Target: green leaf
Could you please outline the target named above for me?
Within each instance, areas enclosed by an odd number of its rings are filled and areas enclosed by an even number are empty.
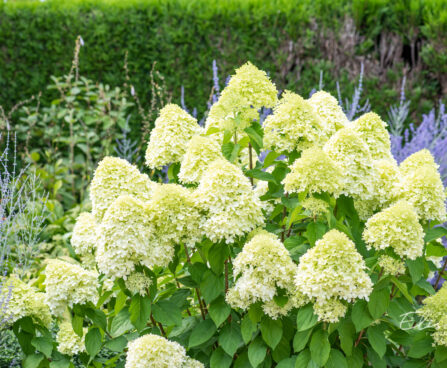
[[[424,240],[427,243],[440,238],[447,235],[447,228],[440,226],[439,227],[435,227],[431,229],[427,230],[426,229]]]
[[[130,315],[130,319],[133,325],[140,331],[146,327],[149,318],[151,313],[151,302],[148,297],[144,297],[137,293],[132,297],[131,302],[129,309]]]
[[[352,354],[345,359],[347,359],[348,367],[351,368],[361,368],[364,366],[363,361],[363,354],[361,349],[357,347],[356,347],[352,350]]]
[[[426,256],[429,257],[443,257],[447,255],[447,250],[442,244],[436,243],[428,243],[426,249]]]
[[[108,341],[104,344],[104,348],[105,347],[112,351],[117,352],[123,352],[123,351],[126,347],[128,342],[126,338],[124,336],[120,336],[118,337]]]
[[[304,331],[297,331],[294,337],[293,341],[293,345],[294,351],[298,353],[304,349],[308,342],[313,330],[312,329],[308,329]]]
[[[193,329],[189,339],[189,344],[187,345],[191,348],[202,344],[207,341],[213,336],[216,331],[216,327],[214,323],[211,319],[206,319],[197,324],[194,329]]]
[[[328,333],[323,330],[318,330],[313,333],[311,338],[310,345],[311,359],[320,366],[324,366],[328,360],[330,354],[331,348],[328,338]]]
[[[243,342],[239,325],[233,322],[224,326],[220,332],[218,340],[219,344],[226,353],[232,357],[233,357],[237,350],[240,345],[243,345]]]
[[[51,338],[43,337],[33,337],[31,343],[37,350],[45,355],[45,357],[49,358],[51,356],[53,348],[53,342]]]
[[[437,346],[435,352],[435,361],[439,363],[444,361],[447,360],[447,347],[443,346]]]
[[[367,350],[367,354],[369,362],[371,363],[373,368],[387,368],[387,365],[384,359],[383,359],[372,349],[368,348]]]
[[[390,292],[387,288],[383,288],[379,290],[374,289],[370,296],[368,304],[368,310],[371,315],[373,319],[377,319],[381,317],[387,310],[390,302]]]
[[[256,303],[249,306],[248,315],[251,320],[255,323],[257,323],[261,321],[262,317],[264,314],[262,307],[260,303]]]
[[[370,325],[373,321],[373,319],[369,313],[366,301],[362,300],[359,300],[354,304],[351,317],[357,332]]]
[[[412,304],[413,304],[413,300],[411,296],[408,292],[408,290],[407,285],[403,283],[394,276],[393,275],[390,279],[400,291],[407,300]]]
[[[276,347],[272,352],[272,356],[275,362],[279,362],[285,359],[290,356],[291,351],[290,344],[288,340],[288,339],[283,336],[283,337],[279,343]]]
[[[115,314],[118,314],[124,307],[126,303],[127,297],[127,295],[121,290],[120,290],[117,295],[115,304],[114,308]]]
[[[180,308],[175,304],[167,300],[159,300],[156,304],[152,305],[152,311],[154,319],[162,324],[169,326],[174,325],[181,325],[182,321],[182,317]]]
[[[264,343],[262,339],[258,336],[255,340],[251,342],[248,348],[248,357],[250,362],[253,367],[257,367],[258,365],[264,361],[267,351],[267,347]]]
[[[231,365],[232,361],[232,357],[228,356],[223,350],[223,349],[219,347],[215,350],[214,350],[211,356],[210,363],[210,367],[213,368],[229,368]]]
[[[222,153],[226,159],[233,163],[237,157],[239,152],[240,146],[239,144],[234,144],[233,142],[229,142],[222,145]]]
[[[26,357],[23,362],[23,368],[37,368],[41,362],[44,358],[44,355],[40,353],[36,353],[38,354],[33,354],[26,356]]]
[[[274,151],[270,151],[265,158],[264,161],[263,167],[266,168],[270,166],[280,155],[280,154]]]
[[[99,328],[93,328],[88,331],[88,332],[85,337],[85,345],[87,353],[89,354],[91,358],[95,357],[99,352],[101,348],[102,344],[102,336],[100,331]]]
[[[349,356],[352,354],[353,344],[354,346],[355,327],[351,320],[347,319],[343,319],[340,323],[338,327],[340,341],[340,345],[342,349],[347,356]]]
[[[123,308],[118,314],[118,315],[113,318],[111,325],[110,332],[112,337],[116,337],[121,335],[129,330],[133,329],[134,328],[130,320],[130,314],[127,308]]]
[[[408,352],[408,356],[411,358],[421,358],[430,353],[434,350],[433,343],[432,339],[426,338],[422,338],[412,343]]]
[[[335,349],[331,349],[328,361],[327,362],[325,367],[328,368],[349,368],[347,361],[345,357],[340,351]]]
[[[105,314],[102,310],[90,308],[86,310],[86,314],[92,321],[94,323],[104,331],[106,331],[107,327],[107,319]]]
[[[211,303],[215,299],[224,291],[224,278],[216,275],[210,270],[207,270],[204,275],[201,283],[200,284],[200,289],[204,298],[207,303]]]
[[[419,287],[425,291],[430,295],[434,295],[436,292],[433,287],[428,281],[424,279],[421,279],[415,284]]]
[[[49,364],[49,367],[52,368],[69,368],[71,363],[70,362],[66,357],[61,355],[60,359],[54,360]]]
[[[282,322],[279,320],[275,320],[265,317],[261,322],[260,328],[262,337],[269,347],[270,346],[273,350],[280,341],[282,337],[283,331],[282,326]]]
[[[213,272],[217,275],[223,274],[224,266],[224,261],[228,258],[229,252],[228,246],[226,244],[216,243],[210,248],[208,255],[208,261]]]
[[[80,337],[84,336],[83,335],[83,318],[80,316],[75,314],[72,319],[72,326],[75,333]]]
[[[251,340],[253,336],[253,335],[257,330],[257,324],[252,321],[249,317],[248,315],[245,315],[241,321],[241,334],[245,344],[248,344]]]
[[[245,172],[246,176],[254,178],[262,181],[266,181],[276,183],[276,179],[275,178],[272,174],[265,171],[263,171],[259,169],[251,169],[253,170],[248,170]]]
[[[261,129],[255,129],[257,128],[252,125],[252,126],[245,129],[243,130],[246,132],[250,139],[250,141],[257,154],[260,154],[260,152],[263,146],[262,127],[258,124],[260,123],[256,123],[259,127]]]
[[[324,223],[318,222],[311,222],[307,227],[306,232],[306,236],[311,246],[314,246],[316,241],[322,238],[322,237],[326,232],[326,226]]]
[[[425,264],[424,263],[424,258],[419,256],[416,260],[412,260],[408,259],[406,261],[412,280],[413,284],[416,284],[423,276]]]
[[[295,368],[308,368],[311,361],[311,354],[309,349],[307,349],[303,351],[297,356],[297,358],[295,362]]]
[[[292,357],[284,359],[277,364],[276,368],[294,368],[295,366],[297,357],[296,356],[292,356]]]
[[[308,329],[316,325],[318,321],[318,318],[314,313],[312,304],[307,304],[307,305],[299,309],[297,315],[297,325],[298,331],[303,331]]]
[[[386,341],[384,333],[384,328],[379,325],[375,325],[377,326],[372,326],[367,329],[367,337],[369,342],[375,351],[376,351],[380,358],[384,358],[383,357],[386,351]]]
[[[216,299],[212,302],[210,304],[208,309],[210,317],[213,320],[217,327],[218,327],[227,319],[230,314],[231,310],[231,307],[225,302],[225,298],[221,295]]]

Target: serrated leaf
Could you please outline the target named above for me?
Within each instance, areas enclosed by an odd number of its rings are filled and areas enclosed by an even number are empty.
[[[324,366],[328,360],[330,355],[331,347],[328,338],[328,333],[323,330],[316,330],[312,335],[309,348],[311,353],[311,359],[320,366]]]
[[[203,276],[203,280],[200,284],[200,289],[204,298],[207,303],[210,303],[218,297],[224,290],[224,277],[215,275],[211,270],[207,270]]]
[[[216,331],[216,327],[214,323],[211,319],[207,319],[198,323],[194,328],[191,333],[188,346],[191,348],[202,344],[207,341],[213,336]]]
[[[159,300],[156,304],[152,305],[152,310],[153,316],[155,320],[165,325],[171,326],[172,325],[181,325],[182,317],[180,308],[175,304],[170,301],[166,300]]]
[[[27,355],[23,362],[23,368],[37,368],[40,364],[44,358],[44,355],[40,353],[35,354]]]
[[[219,334],[218,340],[219,344],[226,353],[232,357],[233,357],[239,346],[243,344],[240,328],[236,323],[233,322],[224,326]]]
[[[358,300],[354,305],[352,311],[351,317],[357,332],[370,325],[373,321],[373,319],[369,313],[366,301],[362,300]]]
[[[210,317],[214,322],[218,328],[226,319],[227,319],[230,314],[231,310],[231,307],[225,302],[225,298],[222,296],[220,296],[212,302],[210,304],[208,309]]]
[[[265,317],[261,322],[260,328],[262,337],[265,342],[273,349],[277,346],[281,339],[283,334],[282,323],[280,320],[275,320]]]
[[[144,297],[139,294],[135,294],[131,299],[131,303],[129,309],[130,315],[130,319],[133,325],[140,331],[145,328],[150,316],[151,312],[151,302],[148,297]]]
[[[368,340],[373,348],[379,356],[382,359],[386,351],[386,339],[384,333],[384,328],[379,325],[375,325],[377,326],[372,326],[367,329],[367,336]]]
[[[99,328],[91,328],[87,333],[85,337],[85,347],[87,352],[90,356],[92,358],[96,356],[99,352],[101,350],[102,342],[102,336],[100,331]]]
[[[318,321],[318,316],[314,314],[313,308],[312,304],[307,304],[307,305],[299,309],[297,315],[297,325],[298,331],[303,331],[308,329],[316,325]]]
[[[424,257],[420,257],[415,260],[406,259],[406,264],[407,264],[412,280],[413,284],[415,284],[422,278],[424,271],[425,264],[424,263]]]
[[[258,365],[264,361],[267,351],[267,347],[262,339],[258,336],[254,341],[252,341],[248,347],[248,358],[250,362],[250,363],[253,367],[257,367]]]
[[[424,241],[427,243],[440,238],[447,235],[447,228],[440,226],[429,229],[425,231]]]
[[[327,368],[349,368],[348,365],[347,361],[345,357],[340,351],[335,349],[331,349],[330,353],[329,358],[325,366]]]
[[[427,245],[425,255],[428,257],[443,257],[447,255],[447,250],[442,244],[436,243],[430,243],[428,244]]]
[[[211,356],[210,363],[210,367],[213,368],[229,368],[231,365],[232,361],[232,357],[228,356],[223,350],[223,349],[219,347],[215,350],[214,350]]]
[[[252,321],[248,315],[245,315],[242,320],[241,323],[241,334],[245,344],[248,344],[251,340],[253,336],[253,335],[257,330],[257,324]]]
[[[124,336],[120,336],[118,337],[108,341],[104,344],[104,346],[112,351],[117,352],[123,352],[126,347],[128,342],[126,338]]]
[[[121,335],[126,332],[134,328],[130,320],[130,314],[127,308],[123,308],[118,314],[118,315],[113,318],[111,325],[110,332],[112,337],[116,337]]]
[[[210,249],[208,255],[208,261],[212,270],[216,275],[220,275],[223,272],[225,260],[228,258],[229,252],[228,246],[225,244],[215,243]]]
[[[51,338],[43,337],[33,337],[31,343],[37,350],[45,355],[45,357],[49,358],[51,356],[53,348],[53,342]]]
[[[373,319],[377,319],[381,317],[387,310],[390,302],[390,293],[387,287],[379,290],[374,289],[370,296],[370,299],[368,303],[368,310],[373,318]]]

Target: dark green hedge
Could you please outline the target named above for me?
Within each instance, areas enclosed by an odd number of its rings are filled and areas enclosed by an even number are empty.
[[[335,80],[339,79],[346,89],[353,90],[352,80],[361,60],[366,60],[366,84],[371,102],[381,106],[398,95],[398,86],[404,69],[410,72],[414,100],[422,110],[433,100],[442,95],[444,60],[436,51],[445,46],[445,41],[436,30],[445,28],[447,18],[429,17],[436,11],[439,15],[446,0],[398,0],[391,2],[383,0],[271,0],[228,0],[224,1],[194,0],[70,1],[52,0],[41,3],[22,1],[0,5],[0,104],[9,107],[43,89],[43,100],[51,100],[51,92],[44,90],[52,75],[65,74],[70,68],[76,36],[81,35],[85,43],[80,55],[80,72],[91,79],[119,86],[124,82],[123,64],[125,52],[129,52],[129,67],[132,81],[144,101],[148,101],[150,90],[148,74],[155,60],[176,100],[180,97],[180,86],[184,85],[187,105],[205,109],[212,81],[211,65],[213,58],[217,60],[222,75],[227,75],[237,66],[249,60],[269,72],[281,88],[289,88],[306,95],[311,88],[318,85],[319,71],[324,69],[326,87],[335,92]],[[401,53],[384,64],[380,49],[381,39],[390,33],[400,41]],[[357,28],[354,45],[346,48],[346,37],[354,34],[348,24],[352,18]],[[412,45],[417,59],[411,58]]]

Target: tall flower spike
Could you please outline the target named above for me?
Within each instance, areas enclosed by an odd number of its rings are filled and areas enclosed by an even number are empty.
[[[262,232],[254,236],[249,242],[245,244],[243,250],[236,257],[233,264],[233,272],[236,283],[228,292],[226,297],[227,301],[233,308],[237,307],[245,310],[252,304],[259,302],[268,303],[264,311],[273,318],[277,318],[280,315],[285,315],[294,305],[290,302],[283,307],[275,306],[273,299],[277,292],[278,288],[283,289],[290,300],[297,302],[301,305],[305,304],[308,300],[303,295],[300,301],[293,298],[297,293],[294,281],[297,269],[290,256],[288,251],[277,237],[272,234],[267,234]]]
[[[174,104],[168,104],[160,110],[158,118],[155,121],[155,126],[151,134],[146,153],[146,164],[151,168],[161,168],[166,165],[173,163],[180,162],[185,154],[188,143],[193,136],[201,133],[201,129],[195,118],[190,115],[179,106]]]
[[[287,174],[283,181],[284,187],[286,192],[290,193],[297,192],[295,193],[306,192],[310,194],[315,193],[327,192],[336,196],[343,190],[343,177],[340,167],[320,148],[314,147],[303,151],[302,156],[294,162],[291,168],[291,172]]]
[[[248,62],[236,70],[235,75],[232,76],[228,84],[223,90],[219,99],[211,108],[206,123],[206,128],[214,127],[220,130],[243,131],[255,119],[259,119],[258,110],[262,107],[272,108],[277,103],[277,91],[275,86],[264,71],[260,70],[255,66]]]
[[[372,198],[374,191],[374,186],[372,170],[373,168],[371,156],[368,148],[364,141],[352,130],[347,128],[343,128],[333,135],[325,145],[323,149],[331,159],[340,165],[343,174],[344,186],[342,193],[353,197],[357,199],[367,200]]]
[[[285,91],[279,103],[275,106],[273,114],[268,116],[264,122],[264,144],[265,148],[274,150],[277,152],[291,152],[295,150],[301,151],[314,145],[320,144],[320,139],[323,134],[324,127],[322,122],[309,102],[305,100],[300,96],[290,91]]]
[[[146,334],[128,343],[128,351],[125,366],[125,368],[142,368],[146,367],[157,368],[203,368],[203,365],[199,362],[195,361],[187,356],[184,348],[176,342],[170,341],[161,336],[150,334]]]
[[[95,172],[91,185],[90,192],[90,196],[92,203],[92,212],[97,222],[101,222],[103,216],[108,207],[121,195],[128,194],[136,197],[144,201],[148,201],[154,188],[157,184],[151,181],[147,175],[140,173],[136,167],[130,164],[125,160],[114,157],[105,157],[99,164]]]
[[[194,136],[189,143],[185,154],[181,163],[181,166],[179,174],[179,179],[184,183],[198,183],[202,175],[210,163],[211,163],[215,160],[223,157],[219,144],[212,138],[204,136]]]
[[[82,256],[86,255],[91,254],[95,251],[97,238],[97,234],[96,233],[98,225],[94,216],[90,213],[82,212],[78,217],[74,226],[71,239],[71,244],[76,254]]]
[[[391,144],[389,134],[386,128],[387,125],[376,113],[370,112],[364,114],[348,126],[355,131],[366,143],[370,151],[373,160],[392,159],[391,148]]]
[[[363,233],[363,238],[369,247],[373,247],[377,250],[382,250],[391,247],[397,255],[414,260],[423,254],[424,238],[423,229],[418,220],[418,217],[413,207],[407,202],[401,201],[374,215],[367,221],[365,229]]]
[[[83,330],[83,334],[82,338],[75,333],[72,326],[72,323],[68,321],[65,321],[59,324],[59,330],[56,336],[56,341],[58,344],[57,350],[61,353],[66,355],[73,356],[86,351],[85,344],[85,335],[89,329],[85,328]]]
[[[110,278],[125,278],[134,271],[136,264],[141,264],[151,268],[154,266],[167,266],[173,257],[174,249],[173,245],[169,242],[164,242],[156,236],[156,232],[154,221],[151,221],[154,216],[150,210],[149,206],[135,198],[127,195],[119,197],[108,209],[101,224],[99,229],[98,244],[96,259],[99,270]]]
[[[349,120],[344,113],[337,100],[337,99],[330,94],[324,91],[318,91],[311,96],[308,100],[312,106],[322,122],[325,135],[324,139],[327,140],[328,139],[339,130],[343,128],[349,124]]]
[[[300,259],[297,275],[295,279],[297,288],[321,306],[315,308],[315,312],[322,313],[319,316],[320,320],[325,320],[330,321],[337,320],[340,316],[340,309],[339,307],[333,316],[328,316],[328,307],[324,307],[328,301],[333,304],[335,300],[352,302],[357,299],[368,299],[372,289],[372,284],[371,280],[365,271],[366,267],[365,263],[361,255],[357,251],[353,242],[344,234],[336,230],[331,230],[323,236],[323,238],[317,241],[315,246],[309,249]]]
[[[64,313],[67,306],[71,308],[75,304],[84,304],[88,302],[96,303],[98,299],[98,274],[93,271],[88,271],[77,265],[55,259],[51,259],[46,267],[45,274],[46,301],[50,308],[52,314],[61,317]]]
[[[0,322],[5,320],[7,324],[11,324],[23,317],[31,317],[36,324],[48,327],[50,326],[52,319],[50,311],[48,306],[45,302],[45,294],[37,291],[37,289],[22,281],[16,275],[10,275],[12,276],[0,278],[0,303],[7,299],[6,308],[0,304]]]
[[[264,219],[262,213],[262,206],[259,198],[253,190],[248,179],[242,172],[240,168],[223,159],[214,161],[203,175],[199,185],[194,195],[196,199],[198,207],[205,211],[207,215],[206,219],[201,225],[206,235],[211,241],[216,242],[224,240],[228,243],[233,242],[236,237],[241,236],[249,232],[256,227],[264,223]]]

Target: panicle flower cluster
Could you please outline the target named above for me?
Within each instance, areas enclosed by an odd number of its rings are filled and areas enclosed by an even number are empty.
[[[428,151],[424,150],[423,152],[417,152],[409,157],[401,163],[401,171],[403,174],[401,180],[396,187],[396,191],[398,198],[404,199],[413,205],[420,219],[424,221],[437,220],[442,222],[447,219],[446,210],[446,193],[437,167],[432,156]]]
[[[152,283],[152,280],[142,272],[134,272],[128,276],[125,281],[125,285],[127,289],[128,290],[133,294],[139,293],[142,297],[148,295],[148,290]]]
[[[45,294],[39,291],[32,286],[22,281],[15,275],[11,275],[7,277],[0,278],[0,297],[8,299],[6,309],[0,307],[0,321],[5,321],[9,324],[12,324],[23,317],[31,317],[35,323],[48,327],[51,323],[52,319],[48,305],[45,302]]]
[[[271,108],[276,104],[278,93],[275,86],[264,71],[258,69],[252,64],[248,62],[238,69],[222,92],[217,102],[211,107],[206,123],[206,129],[213,127],[220,130],[243,131],[254,120],[259,118],[258,110],[262,107]]]
[[[73,307],[74,304],[84,304],[88,302],[96,303],[98,299],[98,274],[93,271],[88,271],[77,265],[55,259],[51,259],[46,266],[45,274],[46,302],[50,309],[52,314],[59,317],[63,315],[67,307]]]
[[[181,166],[179,174],[179,179],[184,183],[198,183],[210,163],[217,159],[223,158],[219,144],[213,138],[198,135],[193,137],[189,143],[185,154],[181,163]]]
[[[185,154],[188,143],[193,136],[201,133],[202,129],[198,124],[196,119],[189,114],[179,106],[175,104],[168,104],[160,110],[159,115],[155,121],[155,126],[152,131],[146,152],[146,164],[151,168],[156,168],[160,169],[164,166],[173,163],[180,162]]]
[[[405,264],[403,261],[399,260],[387,255],[381,255],[378,260],[378,265],[383,269],[384,275],[388,275],[397,276],[401,274],[405,274],[406,269]]]
[[[423,229],[418,220],[418,216],[410,203],[404,201],[400,201],[390,207],[385,209],[368,219],[365,229],[363,233],[363,238],[369,247],[373,247],[377,250],[383,250],[389,247],[393,249],[395,253],[401,257],[406,257],[413,260],[422,255],[424,243],[424,234]]]
[[[85,335],[89,329],[85,328],[83,330],[83,336],[81,337],[76,334],[73,329],[72,324],[68,321],[64,321],[59,324],[59,330],[56,336],[56,341],[58,344],[57,348],[59,352],[66,355],[73,356],[86,351],[85,344]]]
[[[154,188],[157,184],[151,181],[147,175],[142,173],[134,166],[130,164],[125,160],[115,157],[105,157],[99,164],[94,174],[90,189],[90,196],[92,203],[92,212],[98,223],[101,222],[105,212],[112,203],[121,195],[128,194],[145,201],[149,200],[152,192]]]
[[[175,244],[184,243],[192,247],[194,246],[196,242],[201,241],[203,232],[200,227],[202,217],[199,211],[199,207],[196,205],[193,191],[180,185],[174,184],[164,184],[158,186],[153,193],[152,198],[148,204],[152,217],[151,222],[155,224],[156,234],[156,240],[162,244],[175,243]]]
[[[361,255],[357,251],[353,242],[344,234],[336,230],[331,230],[324,235],[323,238],[317,241],[315,246],[311,248],[301,257],[295,281],[299,290],[320,305],[315,311],[316,313],[321,311],[320,320],[332,321],[339,319],[342,308],[333,300],[353,302],[356,299],[368,299],[372,289],[372,282],[365,271],[366,267],[365,263]],[[330,308],[325,303],[330,300],[331,305],[335,307],[333,316],[329,315]]]
[[[164,242],[156,236],[155,224],[150,220],[153,216],[148,205],[134,197],[127,195],[123,195],[113,202],[105,214],[99,229],[98,245],[97,250],[96,259],[100,272],[111,278],[125,278],[134,271],[136,264],[141,264],[150,268],[154,266],[167,266],[172,258],[174,249],[170,242]]]
[[[245,310],[252,304],[259,302],[268,303],[264,311],[273,318],[286,314],[294,305],[292,301],[299,303],[295,307],[305,304],[308,300],[303,296],[293,300],[292,296],[296,296],[297,292],[294,282],[294,278],[296,274],[297,268],[293,262],[287,250],[279,239],[274,235],[259,231],[250,241],[245,244],[243,250],[238,254],[233,263],[233,275],[237,280],[235,284],[228,292],[226,298],[228,303],[233,307],[237,307]],[[290,300],[283,308],[275,307],[273,299],[279,289],[283,289]]]
[[[329,204],[325,201],[321,199],[313,197],[309,197],[307,198],[306,198],[300,203],[302,207],[306,210],[310,212],[311,216],[314,217],[327,214],[328,213],[330,208]]]
[[[150,334],[146,334],[128,343],[128,351],[125,366],[125,368],[145,368],[149,367],[154,368],[204,368],[203,364],[190,358],[187,356],[184,348],[176,342],[170,341],[161,336]]]
[[[423,300],[423,306],[416,312],[420,315],[434,327],[436,331],[433,335],[433,338],[436,344],[439,345],[447,346],[447,287],[445,282],[440,290],[435,294],[428,297]]]
[[[371,173],[373,169],[372,159],[368,147],[358,134],[351,129],[347,128],[343,128],[335,133],[324,146],[324,150],[330,158],[340,165],[343,175],[344,182],[342,194],[348,195],[356,199],[367,200],[371,199],[374,191],[374,186],[373,177]]]
[[[264,147],[279,152],[291,152],[295,150],[300,151],[315,145],[320,145],[324,129],[323,123],[315,112],[311,104],[300,96],[290,91],[286,91],[277,105],[275,106],[273,114],[268,116],[264,122]]]
[[[344,113],[337,100],[337,99],[330,94],[324,91],[318,91],[311,96],[308,100],[311,105],[314,109],[316,113],[319,117],[323,124],[323,131],[325,135],[325,140],[329,139],[337,131],[345,127],[349,124],[349,120]]]
[[[212,241],[215,242],[225,239],[227,243],[233,242],[236,237],[242,236],[264,222],[262,211],[261,201],[253,190],[247,177],[242,172],[240,168],[223,159],[214,161],[203,175],[199,185],[195,192],[196,202],[198,207],[206,211],[206,219],[201,224],[206,236]]]
[[[313,305],[314,312],[318,316],[318,320],[331,323],[336,323],[345,316],[347,309],[347,305],[340,301],[341,300],[331,298],[324,300],[318,299]]]
[[[82,212],[78,217],[74,226],[72,235],[71,240],[71,244],[76,254],[83,256],[93,254],[96,248],[97,236],[97,231],[98,225],[95,218],[92,214],[87,212]]]
[[[287,174],[283,182],[285,191],[289,193],[298,193],[305,192],[309,194],[326,192],[332,194],[337,197],[343,188],[343,178],[341,169],[320,147],[313,147],[303,151],[301,157],[295,161],[291,167],[291,172]]]
[[[360,117],[348,126],[349,128],[355,131],[364,141],[367,145],[371,154],[373,160],[392,159],[391,148],[391,144],[389,134],[386,128],[387,124],[374,112],[368,112]]]

